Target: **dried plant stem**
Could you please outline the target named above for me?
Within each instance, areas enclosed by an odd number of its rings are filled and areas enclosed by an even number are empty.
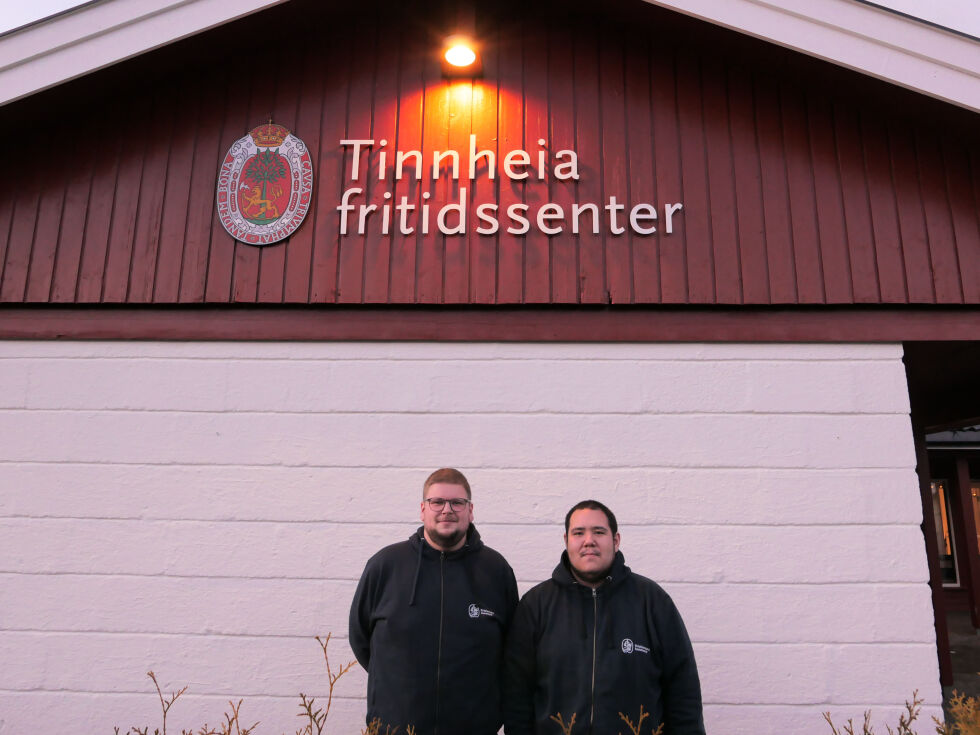
[[[912,701],[905,701],[905,712],[899,716],[897,729],[893,730],[889,725],[884,725],[888,735],[918,735],[911,728],[912,723],[916,721],[920,712],[924,700],[918,696],[918,690],[914,690]],[[829,711],[823,713],[823,717],[830,727],[834,735],[857,735],[853,719],[849,719],[839,730],[834,723]],[[936,730],[939,735],[953,735],[958,731],[965,735],[974,735],[973,731],[963,731],[954,723],[951,730],[947,730],[945,725],[936,720]],[[866,709],[861,726],[860,735],[875,735],[875,730],[871,723],[871,711]],[[975,734],[980,735],[980,730]]]
[[[300,696],[301,700],[299,717],[306,717],[308,721],[307,725],[302,729],[297,731],[297,735],[321,735],[327,717],[327,713],[321,709],[314,709],[315,698],[307,698],[305,694],[301,692]]]
[[[627,724],[633,735],[640,735],[640,731],[643,721],[650,714],[644,711],[643,705],[641,703],[639,713],[639,717],[635,725],[633,723],[628,716],[625,715],[621,712],[618,713],[620,718]]]
[[[564,721],[562,713],[558,712],[557,715],[551,715],[550,719],[559,725],[562,731],[563,735],[570,735],[576,720],[576,715],[574,712],[570,720],[567,724]]]
[[[393,727],[389,725],[385,726],[384,734],[381,730],[382,724],[381,719],[376,717],[369,722],[366,728],[361,730],[361,735],[395,735],[399,729],[398,726]],[[409,735],[414,735],[415,731],[413,726],[409,725],[406,730]]]
[[[250,735],[255,729],[259,723],[258,720],[249,727],[244,729],[240,728],[240,710],[243,700],[239,699],[237,705],[230,699],[228,703],[231,710],[231,714],[225,713],[226,723],[224,731],[221,735],[232,735],[232,724],[235,728],[235,735]],[[198,735],[210,735],[206,732],[202,732]]]
[[[355,665],[356,661],[350,661],[340,669],[336,675],[332,672],[329,660],[327,649],[332,633],[328,633],[324,639],[316,635],[316,639],[321,646],[328,675],[329,686],[327,707],[324,712],[325,717],[329,712],[331,707],[334,688],[337,681]]]
[[[166,723],[168,711],[175,701],[187,690],[187,686],[176,692],[172,692],[169,700],[165,699],[163,695],[160,687],[153,671],[147,672],[147,676],[152,680],[156,688],[161,705],[162,711],[162,735],[166,735],[167,731],[167,727]]]
[[[324,639],[316,635],[316,639],[320,645],[327,671],[329,687],[326,708],[314,708],[315,698],[307,698],[305,694],[300,694],[301,699],[299,716],[307,718],[307,725],[303,728],[296,731],[296,735],[322,735],[325,724],[331,708],[334,689],[337,681],[353,667],[356,661],[351,661],[344,665],[337,673],[333,672],[329,659],[328,647],[332,634],[328,633]],[[361,732],[370,735],[376,735],[380,730],[380,721],[376,729],[371,730],[373,723],[369,724],[367,730]]]

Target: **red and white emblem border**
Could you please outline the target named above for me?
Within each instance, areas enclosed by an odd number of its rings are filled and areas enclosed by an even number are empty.
[[[292,235],[302,223],[309,209],[312,200],[313,178],[312,160],[306,145],[302,140],[290,132],[278,147],[278,153],[287,160],[289,167],[289,204],[276,220],[268,224],[258,224],[248,221],[239,208],[238,191],[243,184],[243,170],[248,160],[261,150],[251,135],[262,126],[234,142],[223,159],[219,170],[216,197],[218,217],[225,230],[235,239],[249,245],[262,246],[278,243]]]

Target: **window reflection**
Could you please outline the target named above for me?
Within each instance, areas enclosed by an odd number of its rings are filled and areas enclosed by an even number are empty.
[[[936,480],[931,483],[932,503],[936,528],[936,535],[939,542],[939,562],[942,584],[952,586],[958,585],[957,565],[954,553],[954,543],[949,502],[947,480]],[[980,494],[980,483],[974,488],[974,513],[978,514],[978,494]],[[977,543],[980,544],[980,536]]]
[[[980,482],[973,482],[971,485],[971,492],[973,503],[973,511],[975,523],[975,527],[977,531],[978,554],[980,551]]]

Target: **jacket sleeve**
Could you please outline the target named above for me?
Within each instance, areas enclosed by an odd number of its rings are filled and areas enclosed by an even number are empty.
[[[364,669],[368,671],[370,656],[370,641],[373,625],[372,620],[374,608],[374,592],[375,586],[372,582],[373,574],[370,560],[360,579],[351,604],[349,619],[349,644],[358,662]]]
[[[504,729],[505,735],[533,735],[535,728],[534,695],[536,679],[536,657],[534,623],[530,607],[524,599],[517,606],[507,639],[505,648],[503,693]]]
[[[506,579],[506,619],[509,627],[514,618],[519,599],[518,591],[515,574],[508,564]]]
[[[666,735],[705,735],[700,684],[692,645],[685,626],[677,609],[670,598],[666,597],[657,627],[663,632],[664,665],[661,686],[663,696],[665,731]]]

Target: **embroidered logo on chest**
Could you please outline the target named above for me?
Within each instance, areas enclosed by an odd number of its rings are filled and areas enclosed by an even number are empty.
[[[621,645],[621,649],[624,654],[632,654],[633,652],[649,654],[650,650],[648,647],[637,644],[635,644],[633,640],[629,638],[623,638]]]

